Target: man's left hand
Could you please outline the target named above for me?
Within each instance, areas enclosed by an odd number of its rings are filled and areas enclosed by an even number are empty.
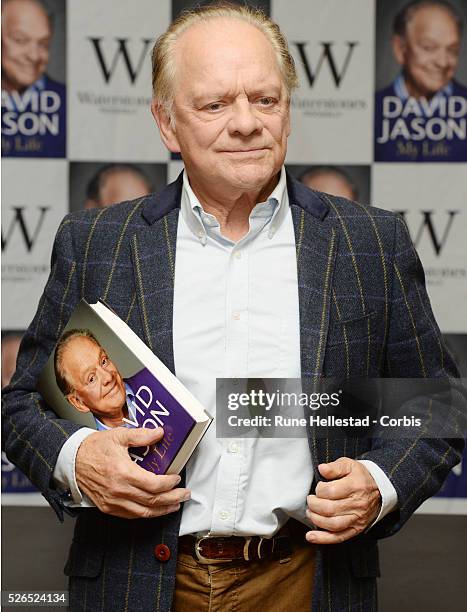
[[[378,516],[381,506],[381,495],[374,479],[364,465],[355,460],[345,457],[341,457],[335,461],[318,465],[319,472],[328,482],[318,482],[316,489],[316,494],[307,496],[308,511],[306,511],[307,517],[315,526],[324,531],[316,530],[307,532],[306,539],[310,542],[316,544],[336,544],[347,540],[363,532]]]

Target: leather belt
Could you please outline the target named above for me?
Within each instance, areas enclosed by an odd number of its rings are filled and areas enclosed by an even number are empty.
[[[179,551],[190,555],[200,563],[211,564],[240,560],[252,561],[277,557],[288,557],[292,552],[294,543],[305,543],[305,533],[310,529],[291,519],[283,526],[273,538],[265,538],[258,536],[200,536],[186,535],[179,538]]]

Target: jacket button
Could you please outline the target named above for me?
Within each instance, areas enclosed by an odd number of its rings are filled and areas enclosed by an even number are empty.
[[[161,562],[166,562],[170,559],[171,555],[171,552],[168,546],[164,544],[159,544],[155,546],[154,553],[155,557]]]

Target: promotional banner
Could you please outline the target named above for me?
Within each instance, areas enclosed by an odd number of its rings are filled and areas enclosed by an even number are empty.
[[[69,156],[76,160],[111,161],[124,159],[134,161],[167,161],[168,154],[159,137],[150,109],[152,95],[150,53],[155,40],[167,27],[170,21],[171,6],[169,0],[139,0],[136,11],[129,11],[127,3],[119,3],[112,0],[83,0],[68,4],[69,17],[68,22],[70,134]]]
[[[372,157],[373,72],[374,0],[348,0],[344,3],[339,0],[299,0],[293,3],[293,11],[289,3],[273,0],[271,4],[272,17],[277,20],[288,39],[290,48],[295,61],[301,87],[294,93],[291,103],[292,130],[288,146],[288,162],[300,164],[305,160],[315,163],[371,163]]]
[[[120,161],[108,163],[90,162],[71,162],[70,167],[70,190],[69,199],[71,211],[103,207],[144,196],[152,192],[160,192],[167,183],[167,164],[138,164]]]
[[[253,0],[245,3],[260,7],[276,21],[287,38],[301,85],[291,98],[291,129],[286,160],[288,172],[311,188],[399,212],[403,216],[424,265],[427,287],[436,319],[465,378],[467,319],[467,255],[465,238],[467,227],[467,48],[466,44],[467,2],[458,0],[415,7],[407,0]],[[3,159],[2,293],[2,387],[13,372],[20,338],[33,317],[48,274],[54,234],[63,216],[70,212],[102,207],[157,191],[176,178],[184,167],[179,154],[170,154],[162,143],[151,112],[151,49],[155,40],[181,11],[200,4],[194,0],[140,0],[130,6],[122,0],[9,0],[2,3],[2,153]],[[455,468],[437,498],[427,501],[421,511],[442,512],[467,511],[458,503],[467,501],[467,470],[465,462]],[[29,486],[27,479],[2,458],[2,486],[22,503]]]
[[[446,333],[460,333],[466,330],[466,310],[460,306],[467,303],[467,262],[465,240],[467,229],[467,196],[466,167],[461,164],[439,165],[433,164],[411,165],[409,172],[405,164],[378,164],[373,167],[373,201],[375,205],[402,213],[406,222],[411,236],[424,267],[427,287],[434,312],[441,330]]]
[[[66,45],[65,34],[66,4],[60,0],[45,0],[41,2],[7,2],[2,9],[2,116],[1,127],[2,157],[66,157]]]
[[[467,73],[466,48],[462,35],[467,16],[467,4],[461,0],[454,0],[443,5],[430,4],[413,11],[410,0],[398,0],[391,2],[379,0],[377,7],[376,36],[375,154],[375,161],[400,162],[447,162],[467,160]]]
[[[50,270],[50,259],[54,236],[61,220],[67,211],[68,190],[67,183],[67,162],[59,160],[43,160],[39,162],[32,160],[3,160],[3,176],[8,178],[2,184],[2,215],[3,219],[1,235],[2,263],[2,329],[27,329],[36,311],[37,306]]]

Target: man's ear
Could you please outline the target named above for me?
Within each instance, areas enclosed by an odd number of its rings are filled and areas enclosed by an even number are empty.
[[[80,412],[85,413],[90,412],[90,409],[75,395],[71,393],[65,396],[67,400],[74,408]]]
[[[402,66],[405,64],[406,46],[405,39],[398,35],[394,35],[391,40],[392,47],[394,56],[398,64]]]
[[[173,153],[179,153],[180,149],[177,138],[175,129],[165,110],[160,105],[156,104],[154,98],[151,105],[151,111],[159,129],[162,141],[169,151]]]

